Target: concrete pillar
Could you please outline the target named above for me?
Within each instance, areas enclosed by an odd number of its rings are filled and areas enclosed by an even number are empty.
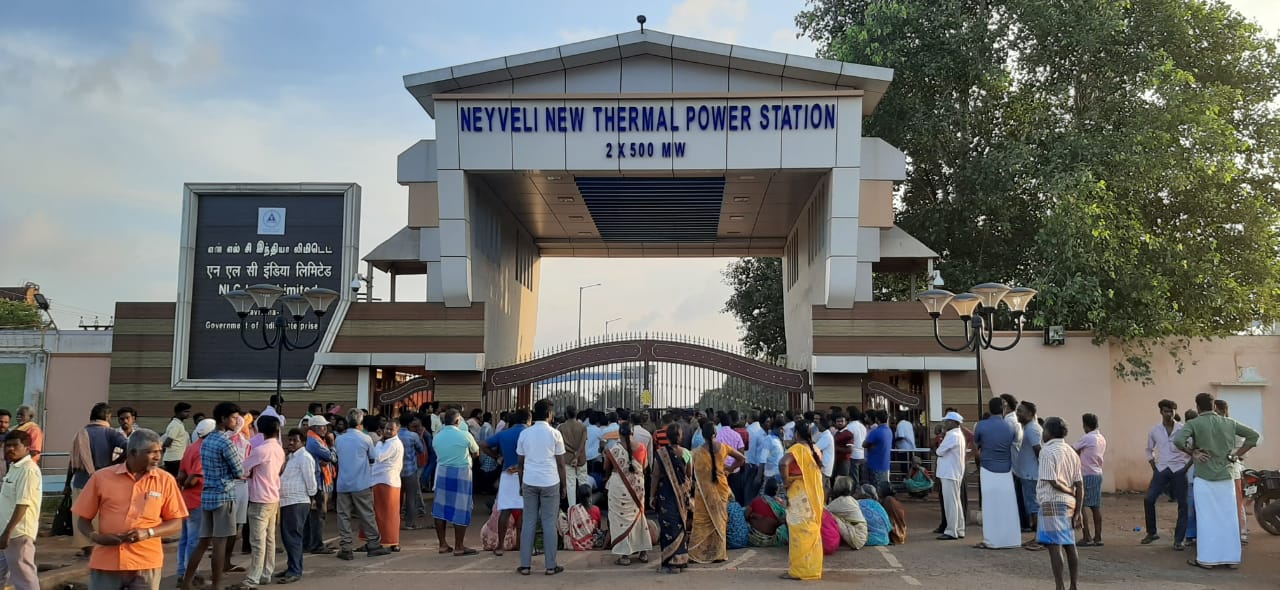
[[[829,238],[829,246],[825,264],[825,287],[824,304],[829,308],[851,308],[858,299],[860,272],[859,257],[860,235],[859,213],[860,205],[860,168],[833,168],[830,177],[830,204],[828,217],[825,221]],[[870,292],[870,276],[862,290],[867,296]],[[869,275],[870,267],[869,262],[861,273]]]
[[[440,215],[439,238],[440,268],[437,277],[441,295],[447,307],[468,307],[472,304],[471,220],[470,193],[466,174],[461,170],[439,170],[439,211]]]
[[[371,367],[358,367],[357,386],[357,408],[370,409],[372,394],[372,388],[373,380],[372,380]]]

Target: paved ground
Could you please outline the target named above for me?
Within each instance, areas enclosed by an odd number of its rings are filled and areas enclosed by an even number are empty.
[[[642,584],[672,588],[690,583],[747,589],[775,587],[788,564],[784,548],[732,550],[727,564],[692,566],[684,575],[672,576],[654,574],[654,564],[617,567],[607,552],[560,552],[560,562],[567,570],[558,577],[541,575],[542,557],[534,558],[534,576],[520,577],[514,573],[519,554],[463,556],[439,555],[432,529],[402,532],[403,552],[380,558],[368,558],[359,554],[354,562],[342,562],[331,556],[307,556],[305,570],[306,590],[344,589],[373,582],[383,589],[416,588],[429,584],[459,585],[468,588],[495,588],[517,583],[524,587],[561,588],[583,584],[607,585],[618,582],[618,573],[640,578]],[[908,544],[853,552],[845,548],[826,558],[824,580],[806,586],[873,585],[879,590],[920,587],[989,590],[993,588],[1053,588],[1047,553],[1021,550],[989,551],[969,547],[981,537],[980,527],[971,527],[966,542],[936,542],[931,531],[938,521],[937,501],[929,502],[906,501],[909,523]],[[1280,588],[1280,539],[1254,529],[1239,571],[1203,571],[1184,564],[1195,552],[1174,552],[1169,537],[1148,547],[1139,544],[1142,507],[1139,495],[1108,496],[1103,548],[1082,548],[1082,587],[1166,590]],[[468,543],[479,547],[479,525],[486,513],[482,499]],[[1173,504],[1160,503],[1161,527],[1172,528]],[[41,556],[58,554],[54,547],[65,540],[41,540]],[[164,588],[173,588],[173,545],[167,545],[170,554]]]

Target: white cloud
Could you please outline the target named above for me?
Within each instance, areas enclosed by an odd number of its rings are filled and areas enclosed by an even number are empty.
[[[739,42],[739,38],[750,12],[749,2],[745,0],[685,0],[673,8],[661,29],[666,32],[732,44]]]

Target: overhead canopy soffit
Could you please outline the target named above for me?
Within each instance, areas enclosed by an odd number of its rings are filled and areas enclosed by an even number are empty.
[[[892,79],[892,69],[783,53],[674,35],[653,30],[637,30],[556,47],[405,75],[403,79],[406,88],[431,116],[435,117],[434,95],[464,91],[469,88],[642,55],[648,55],[826,84],[843,89],[864,90],[863,112],[869,113],[875,108]]]

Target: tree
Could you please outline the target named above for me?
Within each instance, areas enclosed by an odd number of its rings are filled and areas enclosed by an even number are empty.
[[[728,411],[735,410],[745,415],[757,409],[784,409],[790,402],[786,393],[751,383],[738,378],[726,377],[720,386],[702,392],[693,408],[713,408],[719,411]]]
[[[29,329],[39,327],[42,323],[38,308],[23,301],[0,299],[0,329]]]
[[[1280,314],[1280,120],[1274,98],[1280,91],[1280,63],[1276,41],[1219,0],[1134,0],[1123,2],[1008,0],[812,0],[796,20],[802,31],[820,44],[823,57],[894,68],[896,77],[876,112],[865,122],[865,135],[881,137],[906,152],[910,167],[896,222],[942,255],[939,267],[953,286],[996,280],[1039,288],[1030,316],[1034,324],[1092,330],[1098,340],[1119,339],[1128,354],[1116,368],[1120,375],[1145,378],[1152,344],[1237,334],[1258,320],[1270,323]]]
[[[742,343],[749,354],[775,360],[786,353],[786,341],[782,286],[782,266],[780,258],[743,258],[729,264],[723,272],[724,282],[734,290],[722,310],[731,313],[739,323],[743,332]]]

